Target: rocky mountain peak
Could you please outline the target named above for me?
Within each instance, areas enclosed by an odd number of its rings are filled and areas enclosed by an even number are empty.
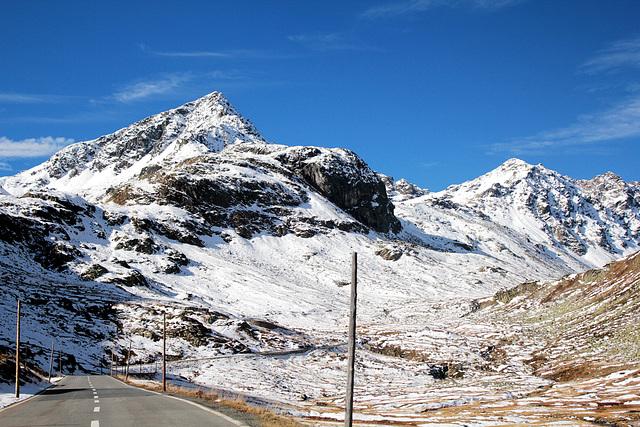
[[[488,173],[484,177],[490,177],[492,182],[507,186],[517,185],[522,180],[527,180],[530,182],[543,181],[548,179],[553,176],[560,176],[557,173],[546,168],[542,164],[532,165],[520,159],[512,158],[504,163],[493,171]]]
[[[182,106],[174,111],[184,115],[185,126],[180,139],[201,142],[211,151],[218,152],[223,149],[226,145],[238,143],[263,143],[267,142],[249,120],[240,115],[237,111],[221,93],[214,92],[197,100]]]
[[[237,111],[221,93],[214,92],[197,100],[185,104],[177,108],[148,117],[127,127],[94,140],[75,143],[61,150],[44,163],[20,174],[0,180],[0,186],[13,195],[21,195],[28,191],[46,188],[70,190],[89,197],[92,189],[99,188],[99,193],[107,188],[107,184],[132,178],[148,165],[172,158],[179,160],[206,152],[218,152],[228,145],[244,143],[267,143],[252,123],[241,115]]]
[[[453,200],[457,203],[465,204],[475,199],[500,196],[512,192],[525,181],[528,183],[527,187],[537,187],[542,182],[547,181],[552,177],[557,175],[555,172],[548,170],[541,165],[534,166],[518,159],[512,158],[501,165],[497,168],[473,180],[457,185],[453,185],[447,188],[442,194],[445,198],[449,198]]]
[[[378,174],[380,178],[385,185],[388,196],[392,199],[398,201],[404,201],[419,197],[429,193],[431,191],[419,187],[409,182],[403,178],[397,181],[392,177],[381,174]]]
[[[531,169],[533,166],[522,160],[517,158],[511,158],[503,163],[498,169],[503,170],[514,170]]]
[[[605,174],[596,176],[591,180],[583,180],[579,181],[582,188],[598,196],[612,193],[618,193],[622,190],[627,187],[627,184],[623,181],[621,177],[611,172],[606,172]]]
[[[584,180],[578,181],[579,186],[583,189],[593,203],[604,206],[622,216],[628,216],[627,210],[640,211],[640,192],[638,187],[632,183],[627,183],[619,176],[611,172],[596,176],[591,180]]]

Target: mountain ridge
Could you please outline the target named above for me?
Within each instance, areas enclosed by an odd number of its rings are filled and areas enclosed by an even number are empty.
[[[462,207],[477,215],[484,216],[506,227],[527,233],[537,243],[561,246],[580,256],[585,256],[595,266],[600,266],[616,257],[628,253],[626,245],[636,246],[640,233],[640,192],[634,183],[626,183],[615,174],[609,173],[595,177],[591,180],[577,180],[564,176],[541,165],[534,166],[517,159],[510,159],[502,165],[479,178],[424,196],[430,203]]]

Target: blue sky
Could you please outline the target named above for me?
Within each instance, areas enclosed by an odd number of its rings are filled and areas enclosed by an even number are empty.
[[[0,175],[11,175],[42,162],[67,143],[92,139],[218,90],[271,141],[282,144],[342,147],[355,151],[377,171],[435,191],[478,177],[513,157],[544,166],[574,178],[588,179],[611,170],[627,181],[640,180],[640,0],[401,0],[379,1],[39,1],[0,1]]]

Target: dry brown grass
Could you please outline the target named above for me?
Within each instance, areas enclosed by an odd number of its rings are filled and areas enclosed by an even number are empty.
[[[176,394],[215,403],[216,405],[223,406],[238,412],[249,414],[257,419],[256,424],[261,427],[299,427],[304,425],[292,419],[278,414],[268,408],[254,406],[237,397],[230,398],[221,396],[216,393],[203,390],[194,390],[167,384],[167,391]],[[162,391],[162,386],[158,384],[140,384],[127,379],[126,382],[123,376],[117,376],[121,380],[132,385],[156,391]]]

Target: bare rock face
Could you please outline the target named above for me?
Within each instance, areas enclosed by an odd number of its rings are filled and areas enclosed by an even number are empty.
[[[394,208],[387,195],[385,185],[376,173],[372,171],[366,163],[351,151],[340,149],[331,150],[312,147],[296,147],[277,157],[284,164],[330,201],[365,225],[379,232],[398,232],[401,227],[400,223],[393,213]]]
[[[307,238],[336,229],[347,232],[368,232],[369,228],[383,233],[400,231],[400,224],[393,214],[393,206],[388,199],[384,185],[377,175],[356,155],[345,150],[310,147],[291,147],[260,144],[234,144],[217,153],[206,153],[183,161],[165,164],[161,167],[145,167],[136,178],[122,185],[111,187],[107,192],[107,201],[123,206],[156,204],[179,207],[193,214],[193,221],[174,220],[172,225],[136,220],[135,224],[142,230],[161,234],[175,240],[199,245],[196,235],[210,235],[215,227],[232,228],[240,237],[248,239],[260,233],[281,236],[292,233],[300,237]],[[311,211],[301,216],[298,207],[309,203],[312,192],[320,195],[352,217],[328,218]]]
[[[0,213],[0,242],[6,243],[30,256],[39,264],[48,269],[61,271],[65,269],[67,263],[76,259],[82,254],[69,241],[69,233],[75,233],[84,232],[86,227],[79,218],[85,217],[92,218],[95,212],[95,208],[88,204],[78,204],[60,195],[36,193],[28,193],[20,199],[20,203],[3,205],[6,210]]]
[[[630,235],[634,238],[640,237],[640,221],[635,213],[640,212],[640,186],[638,182],[625,183],[618,175],[608,172],[589,181],[579,181],[579,185],[586,194],[586,198],[596,209],[610,212],[611,216],[620,223],[628,230]]]

